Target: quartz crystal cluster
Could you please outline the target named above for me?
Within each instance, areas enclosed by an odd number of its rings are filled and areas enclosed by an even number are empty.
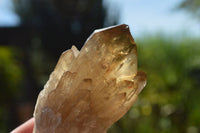
[[[130,33],[128,25],[122,24],[124,25],[120,25],[94,31],[94,32],[88,39],[80,52],[74,45],[73,47],[62,54],[55,68],[43,89],[40,93],[37,101],[34,113],[35,120],[34,133],[105,133],[109,127],[126,113],[136,100],[138,95],[144,87],[146,83],[146,77],[145,73],[137,71],[137,51],[135,42]]]

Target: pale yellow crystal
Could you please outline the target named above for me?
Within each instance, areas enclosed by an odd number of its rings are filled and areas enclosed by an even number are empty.
[[[37,102],[34,113],[35,121],[34,133],[105,133],[110,126],[124,115],[136,100],[139,93],[144,87],[146,83],[146,75],[142,72],[137,72],[137,56],[136,45],[131,35],[127,25],[121,25],[117,26],[111,27],[105,29],[97,30],[90,36],[83,47],[80,52],[74,46],[62,54],[56,66],[44,88],[40,93]]]

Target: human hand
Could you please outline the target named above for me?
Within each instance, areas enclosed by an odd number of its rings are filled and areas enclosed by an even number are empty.
[[[30,119],[18,127],[12,131],[10,132],[13,133],[32,133],[33,132],[34,122],[34,118],[32,118]]]

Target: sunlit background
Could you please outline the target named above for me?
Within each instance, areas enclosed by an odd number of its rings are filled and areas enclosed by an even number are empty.
[[[53,69],[61,53],[75,44],[80,49],[89,35],[96,29],[122,23],[128,24],[138,46],[138,51],[139,69],[147,73],[148,83],[146,87],[140,95],[138,100],[124,117],[113,125],[108,132],[113,133],[130,133],[134,132],[139,133],[200,133],[200,105],[199,107],[200,95],[200,1],[198,0],[131,0],[63,0],[59,1],[53,0],[0,0],[0,93],[0,133],[4,133],[8,132],[31,117],[38,94],[47,80],[50,73]]]

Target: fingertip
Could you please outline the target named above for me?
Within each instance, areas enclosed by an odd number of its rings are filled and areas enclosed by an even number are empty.
[[[32,133],[33,132],[34,122],[34,118],[32,118],[30,119],[18,127],[12,131],[10,132],[13,133]]]

